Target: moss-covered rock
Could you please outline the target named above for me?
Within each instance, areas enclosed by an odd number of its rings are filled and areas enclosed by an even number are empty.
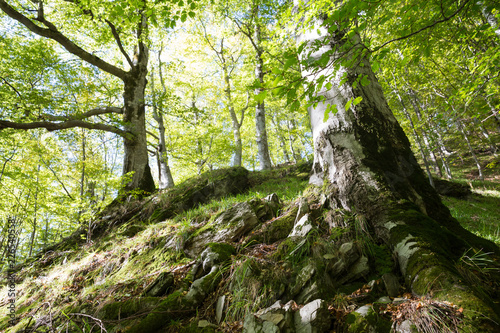
[[[108,320],[114,320],[125,319],[132,316],[136,315],[140,313],[146,314],[161,302],[157,297],[140,297],[124,301],[115,302],[109,303],[103,306],[99,313],[99,317]]]
[[[387,320],[382,318],[376,313],[371,305],[366,305],[361,307],[347,315],[346,320],[347,328],[347,332],[352,333],[370,333],[375,332],[379,333],[390,332],[391,328],[391,322]]]

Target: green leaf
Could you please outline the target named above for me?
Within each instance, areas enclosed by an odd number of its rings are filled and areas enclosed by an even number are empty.
[[[190,11],[189,10],[188,15],[192,18],[194,18],[196,14],[194,12]]]
[[[264,90],[259,93],[260,94],[254,95],[254,99],[259,103],[265,102],[264,101],[266,97],[268,92],[266,91],[268,90]]]
[[[297,64],[297,59],[295,55],[291,55],[287,57],[284,66],[284,70],[286,70],[292,66],[293,65]]]
[[[353,102],[353,105],[357,105],[362,101],[362,97],[360,96],[356,98],[355,98]]]
[[[350,109],[352,103],[352,99],[351,99],[346,103],[345,108],[346,111]]]

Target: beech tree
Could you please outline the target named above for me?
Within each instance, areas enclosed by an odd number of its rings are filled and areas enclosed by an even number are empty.
[[[132,174],[125,186],[126,190],[138,189],[148,192],[154,191],[155,186],[148,163],[148,157],[145,122],[145,91],[147,80],[149,53],[148,44],[149,30],[161,19],[164,25],[173,27],[178,19],[185,20],[188,16],[194,16],[193,12],[184,9],[174,10],[165,3],[160,4],[144,1],[131,3],[123,1],[108,3],[75,0],[67,1],[35,1],[22,4],[0,0],[0,9],[11,18],[10,23],[18,22],[35,35],[55,41],[68,53],[91,65],[96,69],[120,80],[123,85],[123,103],[119,105],[101,105],[85,111],[71,114],[57,113],[48,110],[39,116],[32,110],[24,110],[27,116],[23,119],[19,114],[0,120],[0,128],[10,128],[26,130],[36,128],[44,128],[50,131],[78,127],[112,132],[123,137],[124,151],[123,174]],[[122,116],[122,122],[112,121],[112,116],[117,114]],[[94,119],[107,116],[111,123]],[[115,52],[121,55],[122,60],[112,59]],[[187,4],[192,9],[196,6],[192,1],[188,0]],[[105,47],[105,52],[95,52]]]
[[[447,300],[481,313],[484,317],[470,316],[479,331],[493,331],[498,328],[498,311],[488,296],[474,285],[469,283],[450,263],[458,261],[461,255],[471,249],[499,255],[500,251],[496,245],[465,230],[451,215],[425,177],[410,148],[410,143],[387,104],[381,87],[372,69],[368,53],[370,49],[361,39],[362,27],[367,27],[361,16],[381,9],[378,3],[352,1],[295,3],[302,28],[297,32],[298,49],[303,73],[311,101],[309,111],[314,143],[314,162],[310,181],[319,191],[318,196],[323,204],[333,210],[342,209],[355,213],[376,240],[389,246],[398,262],[401,275],[412,292],[417,295],[431,295],[436,298]],[[467,0],[458,4],[443,1],[435,10],[443,19],[452,16],[467,4]]]

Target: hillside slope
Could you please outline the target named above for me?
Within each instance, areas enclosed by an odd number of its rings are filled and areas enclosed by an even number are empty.
[[[307,186],[310,164],[300,164],[275,169],[271,171],[250,173],[242,167],[220,170],[191,179],[171,190],[140,199],[130,197],[115,201],[92,221],[90,231],[83,227],[63,242],[49,248],[31,260],[16,267],[16,305],[17,325],[9,327],[7,302],[8,282],[4,277],[1,290],[2,300],[0,331],[11,332],[239,332],[313,332],[341,331],[360,332],[371,329],[380,332],[388,332],[392,327],[401,332],[410,327],[432,326],[436,332],[444,332],[458,325],[465,327],[469,309],[460,308],[451,303],[416,297],[406,293],[401,281],[395,273],[397,264],[386,246],[372,238],[361,216],[341,210],[333,211],[324,209],[316,200],[312,203],[301,197]],[[498,300],[498,284],[494,276],[498,271],[498,263],[488,260],[487,254],[478,253],[483,260],[481,267],[469,267],[479,261],[452,263],[481,285],[482,289]],[[327,221],[328,229],[319,226],[318,220]]]

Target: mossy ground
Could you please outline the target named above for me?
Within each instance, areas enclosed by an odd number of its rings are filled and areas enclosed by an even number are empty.
[[[29,318],[53,318],[53,327],[83,325],[83,321],[74,319],[72,324],[62,313],[78,313],[96,316],[106,310],[110,310],[109,318],[117,318],[116,309],[125,305],[136,306],[145,288],[162,272],[175,270],[175,288],[181,288],[190,282],[188,275],[191,261],[180,250],[183,241],[202,228],[209,228],[215,217],[235,204],[276,193],[283,203],[276,224],[264,223],[262,228],[236,247],[236,252],[227,248],[231,262],[223,268],[220,285],[199,308],[198,314],[188,311],[180,316],[171,316],[172,333],[196,326],[193,316],[214,323],[214,308],[219,296],[227,295],[224,324],[219,330],[240,329],[239,323],[246,313],[272,304],[274,300],[286,294],[286,289],[294,283],[298,273],[316,254],[321,262],[323,254],[329,251],[326,244],[341,243],[356,236],[356,230],[341,225],[351,225],[356,217],[345,212],[325,212],[320,210],[314,213],[322,220],[332,219],[340,226],[310,236],[304,244],[290,239],[280,242],[288,234],[298,209],[296,201],[306,187],[310,165],[305,164],[263,172],[249,173],[249,188],[247,192],[217,199],[167,218],[162,213],[169,202],[163,195],[157,201],[146,198],[113,208],[119,223],[112,224],[91,242],[79,241],[68,243],[42,254],[35,260],[28,261],[18,272],[16,311],[21,322],[13,328],[9,328],[6,320],[0,321],[0,330],[14,332],[36,322]],[[496,182],[480,184],[473,183],[475,194],[469,199],[444,199],[463,226],[498,242],[500,195]],[[342,307],[340,318],[352,310],[352,306],[362,304],[361,292],[366,281],[361,280],[338,288],[338,293],[328,300],[332,305]],[[385,245],[375,243],[369,248],[373,253],[371,280],[394,270],[394,261]],[[414,216],[407,215],[406,219],[415,219],[422,228],[411,232],[432,232],[436,226],[415,210]],[[436,254],[446,256],[453,248],[463,248],[462,244],[449,244],[441,237],[436,241],[443,248]],[[182,297],[182,291],[160,299],[166,308],[177,304]],[[136,322],[110,322],[105,323],[109,330],[131,328]],[[190,180],[179,191],[186,193],[197,186],[196,180]],[[450,265],[460,263],[463,252],[453,253],[454,260]],[[0,316],[6,318],[6,307],[1,307]],[[136,312],[125,306],[122,314]],[[209,182],[208,178],[202,178],[203,185]],[[5,282],[1,294],[6,293]],[[476,271],[471,278],[482,273]]]

